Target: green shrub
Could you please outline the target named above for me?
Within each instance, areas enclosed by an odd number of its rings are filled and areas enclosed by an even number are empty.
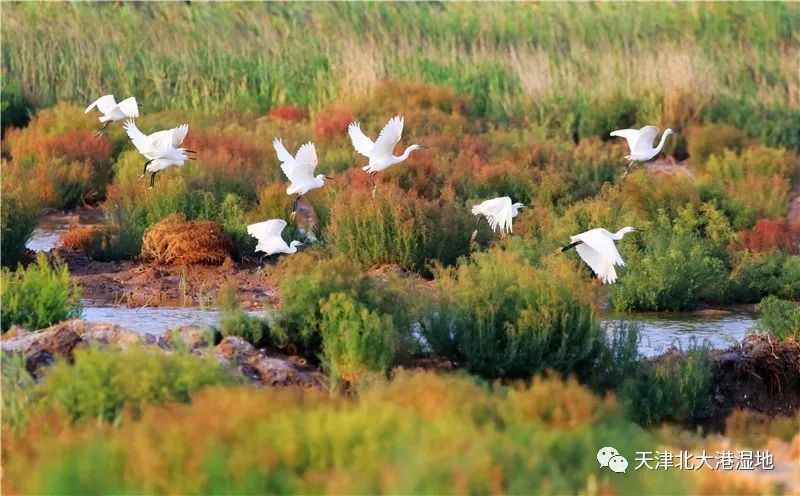
[[[793,302],[780,299],[774,296],[768,296],[762,300],[756,308],[760,313],[758,321],[758,326],[761,331],[768,332],[781,340],[792,338],[796,340],[800,340],[800,306]]]
[[[283,347],[290,344],[300,347],[309,356],[319,355],[323,349],[323,336],[320,326],[323,319],[322,305],[333,293],[343,293],[363,308],[382,319],[389,316],[396,330],[401,347],[406,348],[411,345],[409,335],[413,316],[410,306],[409,292],[398,278],[390,276],[384,281],[370,276],[361,266],[342,256],[327,260],[318,260],[313,253],[308,252],[293,257],[286,264],[280,279],[280,293],[283,304],[270,331],[273,340]]]
[[[5,131],[7,127],[14,127],[18,128],[26,126],[29,121],[34,109],[32,104],[20,89],[18,84],[11,83],[7,80],[4,82],[0,91],[0,112],[2,115],[2,133],[5,137]]]
[[[742,98],[722,97],[707,109],[707,118],[714,122],[723,122],[744,131],[749,137],[758,139],[769,146],[782,147],[794,150],[800,151],[800,133],[796,130],[800,129],[800,110],[784,105],[766,105],[759,101]]]
[[[168,355],[160,351],[137,347],[132,347],[125,350],[100,349],[93,347],[75,350],[74,365],[62,360],[54,365],[38,389],[41,396],[39,402],[42,407],[59,410],[72,420],[91,419],[116,421],[125,411],[137,417],[146,405],[177,401],[188,402],[195,391],[207,386],[234,383],[234,376],[220,366],[215,358],[201,358],[194,355],[175,353]]]
[[[611,302],[616,309],[624,311],[637,310],[681,310],[690,308],[702,300],[718,301],[722,298],[726,277],[724,262],[714,254],[714,246],[704,234],[694,230],[698,226],[687,225],[680,220],[670,221],[663,213],[657,225],[643,233],[643,250],[635,252],[630,244],[622,246],[623,258],[626,262],[625,273],[611,289]]]
[[[331,210],[330,225],[325,236],[336,252],[353,258],[367,265],[396,264],[402,267],[420,272],[426,272],[428,262],[436,260],[446,265],[454,263],[459,256],[468,253],[471,229],[474,221],[469,216],[468,209],[445,197],[438,201],[426,200],[390,184],[383,183],[378,185],[374,199],[369,188],[353,188],[340,192]]]
[[[267,344],[268,332],[266,322],[261,319],[247,314],[241,307],[238,300],[235,287],[232,283],[226,283],[221,287],[217,300],[217,306],[221,313],[220,318],[220,332],[224,337],[231,336],[241,337],[255,346],[262,346]]]
[[[788,256],[781,252],[757,253],[742,251],[736,254],[734,267],[730,276],[728,292],[730,301],[750,303],[757,302],[769,295],[776,295],[782,298],[791,299],[800,299],[800,256]]]
[[[26,268],[21,267],[13,272],[6,268],[2,268],[2,286],[0,290],[2,330],[7,331],[14,323],[33,331],[41,329],[67,319],[79,317],[81,313],[80,290],[76,283],[72,282],[66,264],[57,257],[52,260],[52,265],[44,254],[40,253],[35,261]]]
[[[25,245],[37,224],[39,213],[39,207],[38,202],[23,194],[9,191],[5,187],[0,195],[0,260],[3,266],[13,267],[22,259],[25,252]],[[1,166],[5,169],[5,161]]]
[[[587,378],[603,348],[603,337],[590,306],[579,299],[567,282],[553,276],[549,270],[526,265],[518,255],[494,249],[489,252],[475,255],[472,262],[462,262],[455,268],[437,270],[435,274],[439,289],[436,299],[422,320],[422,331],[434,352],[477,374],[488,377],[526,377],[550,369],[566,374],[572,373]]]
[[[373,374],[385,375],[394,360],[397,343],[397,338],[391,316],[372,311],[364,305],[355,300],[346,293],[336,292],[323,300],[320,310],[322,317],[320,328],[322,336],[322,347],[324,358],[332,378],[351,384],[359,384]]]
[[[663,445],[662,439],[625,420],[613,398],[600,399],[573,380],[535,378],[529,386],[486,388],[464,375],[427,373],[400,374],[390,384],[376,383],[349,400],[319,392],[276,388],[213,388],[194,394],[191,403],[146,407],[139,420],[114,427],[95,422],[72,425],[59,416],[44,417],[21,432],[4,435],[4,451],[14,454],[3,461],[4,486],[26,494],[93,494],[125,493],[189,494],[320,493],[367,494],[579,494],[595,483],[599,494],[691,494],[694,478],[679,470],[634,470],[635,451]],[[593,454],[610,442],[631,462],[626,476],[600,470]]]
[[[698,348],[685,353],[669,354],[650,361],[642,361],[638,372],[622,384],[618,392],[619,397],[625,406],[628,417],[639,424],[650,425],[668,421],[682,423],[686,423],[707,416],[711,398],[710,381],[712,373],[708,350],[704,348]]]

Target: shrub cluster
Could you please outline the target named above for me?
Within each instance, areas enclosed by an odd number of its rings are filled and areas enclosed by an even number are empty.
[[[515,254],[496,249],[474,256],[472,262],[462,262],[456,268],[436,270],[437,293],[435,303],[423,317],[421,331],[434,352],[477,374],[488,377],[527,377],[549,369],[583,378],[589,377],[604,345],[603,337],[589,304],[580,300],[568,283],[556,277],[546,268],[537,268],[525,263]]]
[[[14,272],[4,267],[1,274],[2,282],[0,289],[2,332],[7,331],[12,325],[16,324],[30,330],[38,330],[71,318],[79,317],[81,313],[80,291],[76,283],[72,282],[66,264],[59,258],[49,259],[41,252],[34,262],[25,268],[20,267]]]
[[[793,302],[780,299],[774,296],[768,296],[761,301],[758,306],[758,310],[760,314],[758,321],[758,327],[762,330],[771,334],[781,340],[793,339],[797,341],[800,340],[800,306]]]

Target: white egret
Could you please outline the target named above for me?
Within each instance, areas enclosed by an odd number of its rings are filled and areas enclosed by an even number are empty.
[[[621,240],[625,234],[638,231],[630,226],[620,229],[617,233],[612,233],[603,228],[596,228],[571,237],[571,243],[561,249],[562,253],[574,247],[579,255],[603,283],[608,284],[614,283],[617,279],[615,265],[621,266],[625,265],[616,247],[615,242]]]
[[[247,232],[258,240],[255,252],[262,252],[267,256],[279,253],[293,254],[297,252],[299,246],[304,243],[294,240],[288,245],[280,235],[287,224],[286,220],[278,219],[272,219],[247,226]]]
[[[85,109],[85,113],[87,113],[96,107],[103,115],[98,120],[104,124],[97,134],[98,137],[102,135],[109,123],[123,120],[135,118],[139,116],[138,105],[135,97],[130,97],[117,104],[113,95],[103,95]]]
[[[513,232],[512,223],[512,219],[518,215],[520,210],[525,206],[521,203],[512,203],[511,197],[500,197],[488,200],[477,205],[473,206],[471,211],[473,215],[478,216],[475,230],[472,236],[473,241],[477,234],[479,225],[481,218],[485,218],[493,231],[498,231],[502,234]]]
[[[281,169],[289,180],[291,185],[286,189],[287,196],[297,194],[293,207],[292,216],[294,216],[300,196],[304,195],[313,189],[320,188],[324,185],[324,181],[331,178],[322,174],[314,175],[314,171],[318,163],[318,160],[314,144],[309,142],[301,146],[294,157],[289,153],[282,143],[280,139],[276,138],[273,141],[273,146],[281,163]]]
[[[415,151],[427,147],[416,144],[409,145],[401,156],[393,156],[393,149],[401,139],[404,122],[403,116],[394,116],[383,128],[375,142],[365,135],[357,122],[349,123],[348,132],[355,150],[362,155],[369,158],[369,164],[361,169],[368,172],[373,184],[373,197],[375,192],[376,185],[374,177],[377,173],[384,170],[393,165],[404,161]]]
[[[147,135],[141,132],[132,120],[127,120],[123,126],[135,147],[148,160],[144,165],[140,181],[147,171],[152,172],[150,183],[150,187],[153,188],[155,173],[173,166],[181,166],[190,158],[187,153],[196,153],[192,150],[185,149],[180,147],[188,132],[188,124],[183,124],[172,129],[160,131]]]
[[[629,161],[623,177],[629,173],[630,169],[634,162],[642,162],[650,160],[658,155],[665,144],[666,138],[673,133],[671,128],[666,129],[662,135],[659,145],[653,149],[653,144],[655,137],[659,134],[659,129],[655,126],[646,126],[638,130],[634,129],[629,129],[617,130],[610,133],[610,136],[625,138],[630,148],[630,154],[624,157]]]

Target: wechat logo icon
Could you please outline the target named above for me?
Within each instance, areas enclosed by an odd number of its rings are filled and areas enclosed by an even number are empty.
[[[628,462],[626,458],[620,455],[616,449],[612,447],[602,447],[597,453],[596,457],[601,467],[607,467],[612,471],[616,473],[625,473],[628,466]]]

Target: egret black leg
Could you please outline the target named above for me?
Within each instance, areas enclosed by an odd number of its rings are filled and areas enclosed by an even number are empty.
[[[376,192],[377,188],[377,184],[375,178],[377,172],[371,172],[369,173],[373,188],[372,191],[372,196],[374,199]]]
[[[149,160],[144,164],[142,172],[142,176],[141,177],[143,178],[146,172],[147,166],[154,160],[152,159],[150,160]]]
[[[482,217],[480,216],[478,216],[474,232],[472,233],[470,243],[471,241],[471,243],[475,241],[477,237],[480,221]]]
[[[102,136],[110,121],[106,121],[99,131],[96,134],[96,138],[98,139]]]
[[[294,220],[297,214],[297,206],[301,195],[297,195],[294,201],[292,211],[290,218]]]
[[[150,186],[148,186],[152,189],[154,186],[154,181],[155,175],[156,175],[158,171],[154,172],[153,172],[150,179]]]

